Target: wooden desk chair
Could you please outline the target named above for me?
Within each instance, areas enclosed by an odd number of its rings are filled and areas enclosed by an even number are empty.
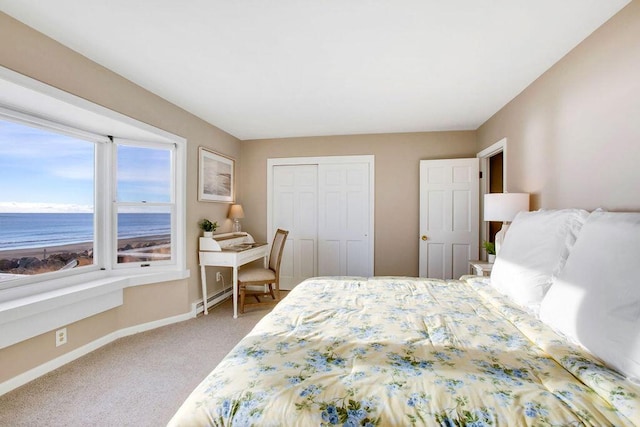
[[[269,257],[268,268],[252,267],[241,269],[238,273],[238,279],[239,309],[240,313],[244,313],[244,306],[261,306],[275,304],[280,300],[279,280],[281,259],[286,241],[289,232],[284,230],[278,229],[274,237]],[[246,302],[246,296],[253,296],[258,302]],[[262,290],[248,289],[247,286],[262,286]],[[261,301],[260,297],[264,298],[271,297],[271,299]]]

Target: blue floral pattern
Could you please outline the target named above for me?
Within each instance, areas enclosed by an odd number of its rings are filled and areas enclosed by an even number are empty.
[[[445,281],[396,277],[358,278],[312,278],[299,285],[243,339],[195,390],[171,420],[170,425],[261,426],[294,425],[347,426],[404,425],[478,426],[515,425],[604,425],[627,426],[640,425],[640,387],[626,380],[593,357],[565,340],[537,319],[510,302],[481,279],[469,277],[462,281]]]

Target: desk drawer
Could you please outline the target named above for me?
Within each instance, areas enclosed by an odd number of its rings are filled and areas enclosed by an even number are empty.
[[[199,261],[200,265],[206,265],[226,267],[234,267],[234,260],[235,256],[232,254],[220,252],[199,252]]]

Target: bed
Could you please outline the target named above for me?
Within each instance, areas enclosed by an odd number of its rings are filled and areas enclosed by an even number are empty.
[[[584,334],[561,327],[567,316],[552,319],[559,301],[543,301],[555,286],[564,312],[574,316],[574,322],[568,322],[574,329],[582,323],[584,299],[574,307],[567,299],[574,270],[582,272],[571,259],[574,249],[593,246],[575,239],[592,214],[570,212],[578,226],[572,228],[560,223],[562,248],[546,248],[542,257],[560,257],[563,261],[545,267],[540,257],[526,253],[536,264],[535,273],[528,265],[515,281],[527,279],[532,287],[521,295],[510,295],[491,279],[471,276],[449,281],[401,277],[338,277],[310,279],[299,285],[240,342],[191,394],[168,424],[172,426],[222,425],[325,425],[369,426],[378,425],[510,426],[525,425],[602,425],[625,426],[640,425],[640,387],[635,380],[634,353],[605,342],[605,347],[614,354],[613,366],[605,362]],[[513,263],[509,253],[509,239],[536,231],[536,222],[523,220],[519,230],[515,220],[501,251],[506,268],[496,263],[494,269],[509,271]],[[586,316],[617,330],[631,325],[615,325],[603,317],[609,311],[606,306]],[[549,222],[549,212],[530,216],[551,234],[559,233]],[[630,224],[640,240],[640,216]],[[636,329],[626,333],[628,340],[637,338],[637,315]],[[637,297],[637,293],[626,293],[625,302]],[[584,261],[577,255],[577,266]]]

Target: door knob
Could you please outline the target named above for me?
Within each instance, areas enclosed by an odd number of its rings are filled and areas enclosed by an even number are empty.
[[[426,235],[422,235],[421,238],[421,240],[426,241],[428,239]]]

